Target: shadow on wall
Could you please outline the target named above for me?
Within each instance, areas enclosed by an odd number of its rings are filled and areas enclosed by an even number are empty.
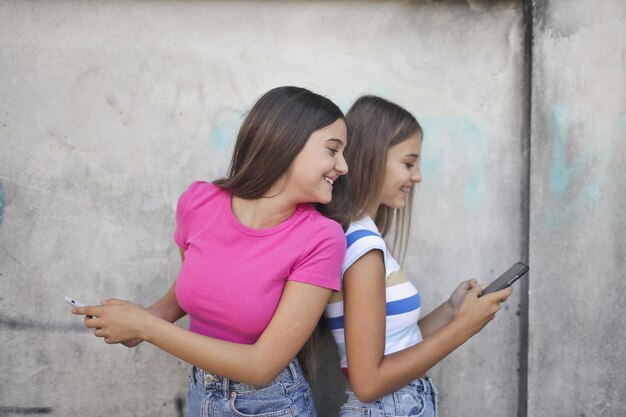
[[[6,407],[0,406],[0,415],[35,415],[48,414],[52,413],[53,409],[49,407]]]
[[[518,6],[520,0],[465,0],[465,3],[467,3],[471,10],[509,9]],[[441,2],[444,0],[426,0],[432,3],[437,2]]]

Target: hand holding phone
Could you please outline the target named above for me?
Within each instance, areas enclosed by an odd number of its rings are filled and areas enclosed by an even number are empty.
[[[490,293],[499,291],[506,288],[510,286],[521,277],[525,275],[528,271],[529,267],[523,263],[519,262],[515,264],[490,284],[484,289],[482,295]]]
[[[64,298],[66,302],[75,307],[83,307],[86,305],[79,301],[69,296],[65,296]],[[87,316],[85,317],[92,318],[93,318],[93,316]]]

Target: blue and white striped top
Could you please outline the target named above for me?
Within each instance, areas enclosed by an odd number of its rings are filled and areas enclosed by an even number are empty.
[[[347,242],[347,249],[342,268],[342,275],[355,262],[368,252],[372,250],[381,250],[383,254],[386,278],[386,328],[385,355],[405,349],[422,341],[421,332],[417,324],[419,317],[421,302],[420,295],[415,287],[402,272],[398,264],[391,255],[373,220],[369,216],[352,223],[346,232]],[[343,290],[333,294],[330,301],[325,310],[327,322],[337,344],[341,361],[341,368],[347,368],[344,327]]]

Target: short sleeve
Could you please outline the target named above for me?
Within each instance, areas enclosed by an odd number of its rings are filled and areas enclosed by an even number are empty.
[[[311,233],[306,244],[304,251],[296,264],[293,268],[287,280],[306,283],[338,291],[341,287],[340,276],[341,278],[341,267],[346,250],[346,241],[344,233],[339,224],[326,218],[327,224]]]
[[[174,239],[176,243],[181,249],[186,250],[188,246],[188,235],[189,237],[187,226],[189,222],[187,220],[191,197],[198,185],[204,183],[200,181],[196,181],[191,184],[186,191],[181,194],[178,200],[176,211],[176,226],[174,235]]]
[[[345,258],[342,267],[342,274],[360,258],[372,250],[379,250],[386,254],[386,244],[381,235],[373,231],[366,229],[357,229],[347,234],[347,249]]]

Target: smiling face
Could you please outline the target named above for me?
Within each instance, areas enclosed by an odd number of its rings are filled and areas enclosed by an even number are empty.
[[[348,167],[343,155],[343,151],[347,143],[347,129],[343,119],[338,119],[327,127],[314,131],[303,148],[298,154],[289,168],[287,175],[288,181],[286,189],[294,198],[295,202],[302,203],[306,202],[328,204],[332,199],[333,184],[341,175],[348,173]]]
[[[420,155],[422,142],[421,135],[416,133],[405,140],[389,148],[387,153],[385,177],[381,194],[380,203],[391,208],[401,209],[405,206],[407,198],[410,194],[411,189],[415,183],[419,183],[422,179],[420,169]]]

